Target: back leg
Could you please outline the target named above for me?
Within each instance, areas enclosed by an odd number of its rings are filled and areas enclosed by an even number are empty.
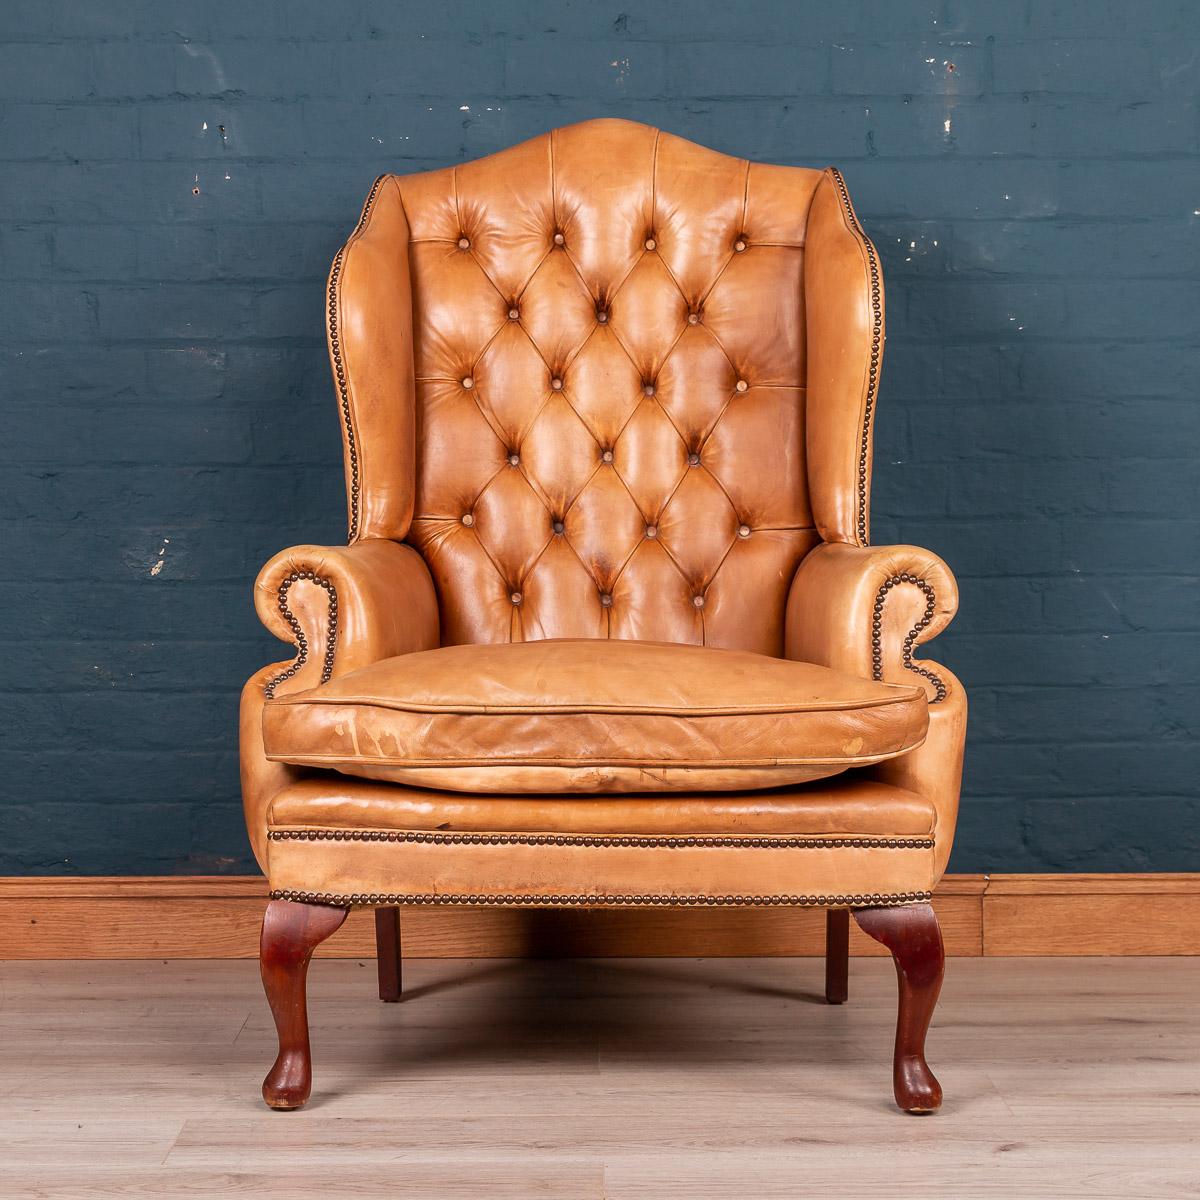
[[[399,1002],[402,994],[402,951],[400,913],[399,907],[385,907],[374,909],[376,937],[379,997],[386,1002]]]
[[[848,969],[849,909],[828,909],[826,918],[825,998],[829,1004],[844,1004],[848,997]]]

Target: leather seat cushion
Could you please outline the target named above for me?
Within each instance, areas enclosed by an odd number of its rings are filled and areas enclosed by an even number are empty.
[[[459,791],[487,792],[635,792],[758,788],[805,782],[905,753],[923,742],[928,724],[927,701],[922,689],[874,682],[809,664],[746,652],[676,644],[597,640],[552,640],[444,647],[383,660],[310,690],[270,700],[263,713],[264,747],[269,760],[330,768],[356,776]]]

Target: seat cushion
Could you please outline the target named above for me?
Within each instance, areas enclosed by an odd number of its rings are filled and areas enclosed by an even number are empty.
[[[324,771],[286,787],[273,799],[268,812],[268,867],[272,894],[279,898],[346,904],[529,904],[562,906],[608,904],[881,904],[926,900],[936,877],[937,814],[930,799],[852,772],[837,779],[746,793],[509,796],[461,794],[348,778]]]
[[[265,755],[274,761],[331,768],[351,775],[461,792],[629,792],[760,788],[807,781],[904,753],[922,742],[928,725],[927,702],[921,689],[873,682],[814,665],[743,652],[685,645],[595,640],[564,640],[446,647],[383,660],[314,689],[270,700],[263,710]]]

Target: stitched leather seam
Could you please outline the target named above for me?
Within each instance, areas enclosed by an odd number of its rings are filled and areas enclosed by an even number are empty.
[[[489,894],[394,894],[372,893],[344,895],[272,889],[270,899],[341,907],[419,905],[498,906],[510,905],[567,907],[608,905],[673,907],[678,906],[751,906],[864,907],[897,906],[928,902],[932,897],[930,890],[892,894],[794,895],[783,894],[751,895],[552,894],[548,895]]]
[[[455,833],[404,831],[319,829],[272,829],[267,833],[270,841],[380,841],[430,844],[541,845],[636,848],[685,848],[816,849],[838,848],[867,849],[930,849],[935,845],[932,837],[897,838],[855,837],[848,838],[707,836],[661,836],[459,832]]]
[[[902,584],[911,584],[919,588],[926,596],[926,607],[923,616],[906,636],[903,643],[902,661],[904,668],[929,680],[935,685],[936,693],[930,704],[939,703],[946,698],[948,689],[944,681],[933,672],[915,663],[913,659],[913,651],[921,633],[928,627],[934,616],[936,601],[934,589],[927,581],[907,573],[890,576],[879,588],[873,610],[871,634],[873,678],[882,682],[882,611],[887,598],[893,588]]]
[[[351,475],[350,486],[350,519],[348,540],[353,542],[357,536],[359,523],[360,477],[357,447],[352,418],[338,319],[340,279],[346,252],[351,242],[364,228],[380,189],[388,175],[380,175],[375,181],[365,201],[358,223],[346,243],[338,251],[332,263],[327,292],[327,329],[339,404],[346,436]]]
[[[338,605],[336,589],[332,581],[311,571],[294,571],[283,580],[278,589],[278,607],[284,619],[291,629],[297,645],[297,657],[284,672],[267,683],[264,690],[267,699],[273,699],[276,687],[281,683],[296,675],[305,664],[308,656],[308,642],[300,623],[287,605],[287,595],[292,585],[299,580],[310,581],[327,590],[329,607],[329,631],[320,683],[327,683],[331,677],[337,640]]]
[[[693,759],[665,762],[661,759],[611,759],[581,755],[574,758],[537,758],[526,756],[512,757],[497,755],[468,758],[393,758],[377,755],[346,753],[312,753],[284,750],[263,754],[268,761],[300,765],[326,766],[346,763],[385,767],[401,772],[413,769],[437,769],[448,771],[477,767],[513,767],[585,769],[593,767],[626,768],[650,771],[672,770],[745,769],[768,771],[831,765],[840,767],[869,766],[918,748],[925,740],[924,736],[895,750],[857,756],[751,759]]]
[[[839,701],[832,700],[811,705],[780,703],[748,703],[740,705],[678,707],[670,705],[570,702],[560,704],[529,702],[503,705],[462,702],[430,703],[405,702],[384,697],[323,695],[293,702],[301,704],[321,703],[337,706],[353,706],[414,714],[499,717],[531,715],[556,716],[586,715],[681,718],[761,716],[799,716],[837,712],[855,712],[870,708],[881,708],[903,703],[908,696],[892,694]]]
[[[872,324],[868,380],[859,450],[857,490],[858,496],[857,531],[860,545],[869,545],[867,527],[867,484],[872,424],[879,380],[883,329],[881,281],[878,259],[875,247],[862,228],[853,209],[841,172],[831,166],[830,173],[836,187],[847,219],[854,233],[860,238],[868,259]]]

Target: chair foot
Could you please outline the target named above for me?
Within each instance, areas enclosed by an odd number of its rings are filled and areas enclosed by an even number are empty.
[[[306,1000],[306,979],[309,962],[316,947],[338,929],[346,919],[349,909],[273,899],[268,905],[264,918],[260,946],[260,968],[264,987],[278,1032],[279,1050],[274,1064],[263,1083],[262,1092],[267,1105],[274,1109],[289,1110],[303,1107],[311,1093],[311,1060]]]
[[[828,909],[826,918],[825,998],[829,1004],[844,1004],[848,997],[848,969],[849,909]]]
[[[897,1105],[908,1113],[927,1113],[937,1110],[942,1102],[942,1088],[925,1061],[925,1038],[940,990],[944,969],[944,949],[938,920],[931,906],[924,904],[854,910],[855,919],[864,932],[881,943],[891,952],[896,966],[899,988],[899,1001],[893,1075],[894,1092]]]
[[[398,1002],[402,995],[402,952],[400,910],[396,907],[374,909],[376,938],[379,998],[386,1002]]]

